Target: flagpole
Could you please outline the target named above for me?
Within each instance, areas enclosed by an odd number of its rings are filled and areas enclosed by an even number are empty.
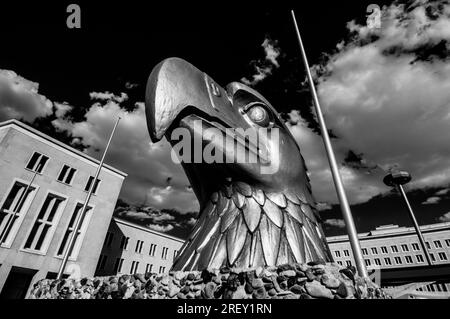
[[[319,123],[323,140],[332,174],[336,190],[340,203],[341,210],[344,218],[353,254],[358,272],[361,277],[368,277],[367,271],[362,254],[361,249],[354,222],[339,171],[326,126],[316,91],[306,55],[300,33],[293,9],[291,13],[295,27],[301,51],[302,58],[306,69],[307,76],[314,102],[315,109]]]
[[[96,172],[93,181],[90,186],[84,203],[80,213],[76,219],[75,225],[68,244],[63,256],[63,259],[58,272],[57,279],[61,279],[64,273],[68,260],[71,251],[72,251],[79,228],[84,216],[90,199],[95,185],[99,176],[101,170],[103,166],[104,160],[112,139],[116,129],[121,118],[120,115],[117,119],[113,128],[107,144]]]

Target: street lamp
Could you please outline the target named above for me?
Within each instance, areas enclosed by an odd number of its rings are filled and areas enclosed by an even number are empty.
[[[393,187],[398,189],[405,202],[409,212],[410,217],[412,221],[418,237],[423,251],[429,265],[431,266],[432,262],[429,253],[425,244],[425,241],[422,234],[414,214],[407,197],[405,193],[402,185],[406,184],[411,181],[411,176],[408,172],[404,171],[393,171],[384,177],[383,182],[388,186]]]

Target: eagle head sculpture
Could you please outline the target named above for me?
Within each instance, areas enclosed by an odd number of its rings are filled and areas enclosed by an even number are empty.
[[[304,161],[297,144],[277,112],[263,96],[244,84],[232,82],[224,89],[205,73],[181,58],[169,58],[158,64],[150,74],[146,89],[146,115],[149,133],[154,144],[165,136],[174,149],[180,149],[180,145],[187,146],[179,153],[182,165],[200,204],[200,215],[192,231],[175,260],[172,270],[190,270],[217,269],[222,267],[251,268],[259,266],[272,266],[294,262],[303,263],[311,261],[331,261],[331,257],[315,206]],[[212,155],[215,160],[204,158],[205,152]]]

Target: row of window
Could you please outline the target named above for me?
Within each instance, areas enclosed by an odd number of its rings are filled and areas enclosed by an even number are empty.
[[[439,252],[438,255],[440,260],[442,261],[446,261],[449,259],[448,258],[445,252]],[[384,265],[388,266],[392,265],[392,261],[390,257],[383,257]],[[395,265],[399,265],[403,264],[402,258],[399,256],[395,256],[394,259]],[[413,257],[409,255],[405,256],[404,256],[406,264],[413,264]],[[424,259],[423,255],[419,254],[418,255],[414,255],[418,263],[423,263]],[[381,259],[379,258],[375,258],[373,259],[374,265],[381,266],[382,264]],[[371,260],[369,259],[364,259],[366,266],[371,266],[372,264]],[[435,255],[432,253],[430,253],[430,258],[431,256],[432,261],[436,261]],[[350,260],[346,260],[345,262],[347,266],[351,266],[352,264]],[[343,265],[343,261],[337,261],[338,265]]]
[[[45,253],[67,202],[67,198],[49,192],[41,206],[28,234],[22,248],[26,250]],[[17,232],[34,197],[36,189],[33,187],[28,187],[23,183],[16,181],[7,195],[0,210],[0,240],[2,245],[7,245],[11,244]],[[57,256],[62,256],[67,248],[70,238],[74,232],[75,224],[81,213],[83,205],[77,202],[73,211],[60,244],[57,250]],[[79,228],[75,238],[74,248],[78,250],[81,243],[82,234],[87,226],[87,222],[91,213],[92,207],[88,207],[85,214],[81,218]],[[69,253],[72,257],[74,250]]]
[[[114,264],[114,273],[122,273],[124,259],[122,258],[116,258],[116,260]],[[108,257],[105,255],[100,255],[99,262],[97,266],[97,271],[100,270],[104,270],[107,260]],[[140,262],[138,261],[132,261],[130,268],[130,274],[135,274],[139,272],[139,266]],[[147,263],[145,269],[145,273],[152,272],[153,270],[153,264]],[[164,273],[166,268],[165,266],[160,266],[159,269],[159,273]]]
[[[37,152],[34,152],[27,164],[26,167],[28,169],[38,173],[42,173],[44,167],[50,158],[44,155]],[[74,168],[66,164],[64,164],[62,168],[57,177],[57,180],[70,186],[77,170]],[[95,176],[89,176],[89,177],[84,189],[85,191],[89,191],[92,185]],[[93,188],[92,193],[96,194],[101,179],[97,179]]]
[[[435,248],[438,249],[443,248],[442,242],[439,240],[434,240],[433,243]],[[401,248],[403,252],[409,252],[410,250],[408,244],[400,244]],[[398,245],[391,245],[390,247],[392,253],[399,253]],[[412,251],[420,251],[420,247],[418,243],[412,243]],[[378,247],[371,247],[370,250],[372,255],[378,255]],[[382,254],[388,254],[388,246],[381,246],[380,248]],[[362,248],[362,254],[366,256],[368,255],[368,248]],[[346,257],[350,256],[349,250],[345,249],[342,254]],[[341,251],[337,250],[336,249],[335,254],[336,257],[341,257]],[[445,242],[446,247],[450,247],[450,239],[446,239]],[[426,242],[427,249],[432,249],[430,242]]]
[[[123,235],[121,241],[120,245],[120,249],[127,250],[128,250],[128,247],[130,238]],[[144,240],[136,240],[135,252],[139,254],[142,254],[144,244]],[[107,232],[105,243],[107,247],[111,247],[113,240],[114,234],[111,232]],[[157,246],[156,244],[151,243],[149,249],[149,255],[150,257],[154,257],[156,252]],[[162,260],[167,260],[169,248],[167,247],[162,247],[161,256]],[[178,252],[177,250],[174,250],[173,256],[174,260]]]

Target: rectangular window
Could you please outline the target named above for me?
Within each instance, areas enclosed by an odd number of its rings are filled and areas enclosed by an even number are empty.
[[[440,240],[436,240],[433,242],[436,248],[442,248],[442,244],[441,244]]]
[[[346,262],[347,266],[351,266],[352,264],[350,260],[347,260]]]
[[[450,239],[446,239],[445,242],[447,247],[450,247]]]
[[[408,264],[412,264],[413,262],[412,257],[410,256],[405,256],[406,263]]]
[[[362,248],[362,254],[364,255],[368,255],[368,251],[367,248]]]
[[[342,251],[344,252],[344,256],[348,257],[349,255],[349,251],[347,250]]]
[[[398,251],[398,247],[396,245],[392,245],[391,248],[391,249],[393,253],[397,253]]]
[[[112,232],[107,232],[105,240],[105,243],[107,247],[111,247],[113,241],[114,235]]]
[[[438,254],[441,261],[445,261],[447,260],[447,256],[445,252],[439,252],[439,254]]]
[[[365,260],[365,264],[366,266],[370,266],[371,264],[371,263],[370,259],[365,259],[364,262]]]
[[[385,257],[387,258],[384,258],[385,264],[388,265],[392,265],[391,259],[389,257]]]
[[[149,256],[153,257],[155,255],[156,247],[157,245],[155,244],[151,244],[150,247],[149,252]]]
[[[342,266],[343,265],[342,261],[337,261],[338,264]]]
[[[71,167],[67,165],[63,165],[63,167],[60,172],[57,178],[58,181],[68,184],[71,184],[73,177],[76,171],[76,169]]]
[[[77,219],[81,215],[83,206],[82,204],[78,203],[75,208],[70,220],[62,241],[57,253],[58,256],[63,256],[67,248],[70,239],[74,231],[75,225]],[[75,241],[69,256],[75,258],[73,252],[78,252],[81,246],[82,240],[83,235],[87,227],[87,222],[89,219],[89,214],[91,214],[92,207],[87,207],[85,214],[81,218],[78,230],[75,239]]]
[[[140,240],[137,240],[136,246],[135,248],[135,252],[140,253],[138,254],[142,253],[143,244],[144,242]]]
[[[376,247],[372,247],[371,250],[372,254],[376,255],[377,254],[378,254],[377,248]]]
[[[85,191],[87,191],[87,193],[90,189],[93,181],[94,180],[94,176],[89,176],[88,182],[87,183],[85,187]],[[93,194],[96,194],[98,189],[98,186],[101,180],[99,179],[97,179],[92,191]]]
[[[419,244],[417,243],[413,243],[412,246],[413,250],[415,251],[419,251]]]
[[[408,252],[409,250],[409,248],[407,244],[402,244],[401,247],[403,252]]]
[[[430,253],[431,260],[434,262],[435,260],[436,262],[436,259],[433,253]]]
[[[431,247],[430,242],[426,242],[426,245],[427,249],[431,249]]]
[[[381,248],[381,252],[384,254],[387,254],[388,252],[387,247],[386,246],[382,246]]]
[[[15,182],[5,200],[0,210],[0,238],[3,238],[2,244],[11,242],[21,223],[34,197],[35,191],[35,187],[30,187],[25,194],[28,185],[20,182]]]
[[[167,247],[163,247],[161,257],[164,261],[165,260],[167,259],[168,248]]]
[[[104,270],[106,264],[107,258],[107,256],[105,255],[100,255],[99,262],[97,266],[97,270]]]
[[[122,237],[122,238],[120,246],[121,249],[126,250],[128,249],[129,237],[123,236]]]
[[[152,270],[153,264],[147,264],[146,267],[146,273],[148,273],[152,272]]]
[[[424,262],[424,259],[422,255],[416,255],[417,262],[422,263]]]
[[[139,263],[138,261],[132,261],[131,269],[130,270],[130,274],[134,274],[137,273],[138,269]]]
[[[159,272],[160,273],[164,273],[165,271],[165,267],[161,266],[160,265]]]
[[[48,242],[50,238],[49,234],[51,233],[55,226],[55,221],[57,215],[59,215],[65,199],[56,195],[49,193],[42,206],[37,217],[37,218],[25,243],[24,248],[25,249],[40,251],[44,250],[48,246]]]
[[[397,265],[402,264],[401,258],[398,256],[394,258],[395,262]]]
[[[174,261],[176,259],[178,252],[177,250],[174,250],[173,257]]]
[[[32,156],[26,166],[26,168],[33,171],[38,173],[42,173],[43,168],[48,161],[49,159],[48,157],[44,155],[37,152],[34,152]]]
[[[375,258],[374,261],[376,265],[381,266],[381,260],[379,258]]]
[[[114,266],[114,271],[117,275],[117,273],[121,273],[124,259],[122,258],[117,258]]]

